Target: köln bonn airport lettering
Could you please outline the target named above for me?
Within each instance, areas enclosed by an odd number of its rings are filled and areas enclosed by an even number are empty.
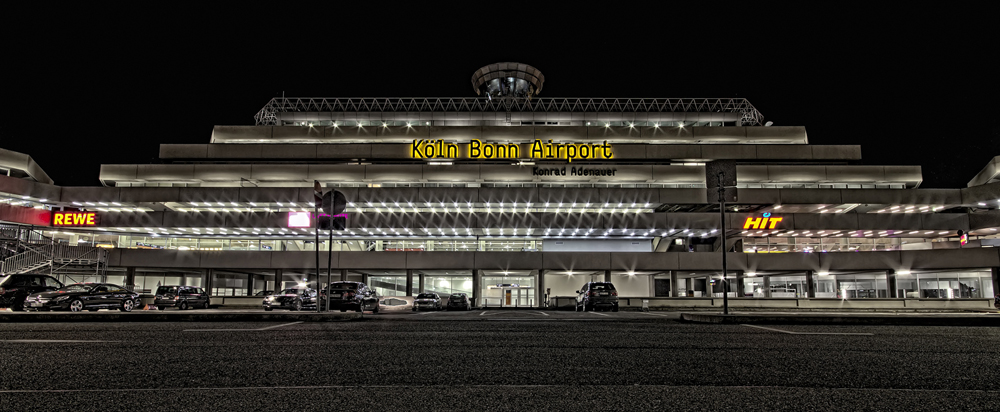
[[[440,140],[413,140],[410,156],[414,158],[441,158],[454,159],[462,157],[481,159],[511,159],[522,158],[522,147],[515,143],[491,143],[473,139],[467,144],[450,143]],[[541,159],[563,159],[569,162],[577,160],[612,159],[613,155],[612,145],[605,141],[601,144],[581,143],[554,143],[550,139],[547,144],[541,140],[534,140],[527,149],[529,155],[524,158]]]

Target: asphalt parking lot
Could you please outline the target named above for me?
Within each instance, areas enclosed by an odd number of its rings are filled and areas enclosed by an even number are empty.
[[[16,323],[0,325],[0,410],[27,410],[42,405],[73,405],[74,410],[107,410],[109,404],[138,409],[195,409],[264,410],[303,408],[373,410],[404,408],[408,410],[469,409],[495,410],[544,409],[634,410],[638,409],[843,410],[1000,410],[1000,366],[995,352],[1000,345],[1000,328],[958,327],[700,325],[679,323],[675,313],[534,311],[481,311],[366,313],[363,321],[305,322]]]

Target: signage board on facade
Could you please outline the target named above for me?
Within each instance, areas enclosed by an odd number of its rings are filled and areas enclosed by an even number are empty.
[[[411,158],[420,159],[456,159],[460,158],[479,159],[511,159],[528,158],[540,160],[565,160],[569,162],[581,160],[613,159],[613,147],[605,140],[602,144],[592,143],[556,143],[551,140],[547,142],[537,139],[530,144],[520,145],[516,143],[494,143],[473,139],[468,143],[450,143],[440,139],[434,140],[415,139],[411,144],[409,154]]]
[[[776,229],[778,224],[784,219],[781,217],[772,217],[770,213],[765,213],[760,217],[747,217],[743,225],[743,229]]]
[[[83,227],[96,226],[98,223],[98,216],[96,212],[72,211],[53,211],[51,225],[59,227]]]

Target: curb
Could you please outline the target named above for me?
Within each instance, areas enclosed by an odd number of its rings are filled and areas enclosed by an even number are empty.
[[[878,325],[923,326],[1000,326],[1000,316],[959,316],[937,315],[882,315],[878,314],[828,315],[812,315],[808,314],[786,315],[733,315],[694,313],[682,313],[680,317],[681,322],[712,324],[767,324],[776,325],[780,324],[793,325]]]
[[[68,322],[233,322],[246,321],[250,322],[265,321],[288,321],[321,322],[363,320],[363,315],[355,312],[347,313],[194,313],[157,311],[153,312],[143,311],[144,312],[118,313],[112,312],[100,313],[0,313],[0,323]]]

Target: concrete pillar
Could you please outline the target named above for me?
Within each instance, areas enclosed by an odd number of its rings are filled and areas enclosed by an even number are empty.
[[[204,275],[203,282],[202,282],[207,293],[214,295],[213,287],[214,269],[205,269]]]
[[[276,293],[281,289],[283,272],[282,269],[276,269],[275,271],[274,280],[273,291]]]
[[[545,302],[547,298],[545,286],[545,269],[538,269],[538,280],[536,283],[537,287],[537,291],[536,295],[540,298],[537,299],[537,307],[541,308],[545,308]]]
[[[481,290],[481,281],[482,281],[479,269],[473,269],[472,272],[472,295],[471,297],[472,301],[472,305],[475,307],[482,304],[477,300],[480,298]]]
[[[604,282],[611,282],[611,271],[609,270],[605,270],[604,273]]]
[[[771,297],[771,281],[769,276],[763,276],[763,285],[764,295],[767,299]]]
[[[648,292],[647,297],[655,297],[655,289],[656,287],[655,274],[652,274],[648,276]]]
[[[413,273],[412,269],[407,269],[406,272],[406,296],[413,296],[412,283],[413,277]]]
[[[677,273],[679,271],[673,270],[669,271],[670,281],[670,292],[669,296],[673,298],[678,297],[678,292],[680,288],[680,283],[678,282]]]
[[[687,295],[689,296],[693,296],[694,287],[695,279],[693,278],[689,278],[687,279],[686,280],[686,287]]]
[[[815,293],[814,276],[814,272],[810,270],[805,272],[806,290],[807,298],[815,298]]]
[[[897,291],[896,274],[894,270],[886,270],[886,275],[887,297],[890,298],[898,298]]]
[[[253,296],[254,282],[254,275],[252,274],[247,274],[248,278],[246,296]]]
[[[369,283],[369,275],[366,273],[362,273],[362,283],[363,283],[370,286]]]
[[[735,284],[730,289],[735,292],[735,297],[743,297],[745,293],[744,282],[744,271],[738,269],[735,273]]]
[[[421,274],[418,274],[418,288],[419,292],[417,293],[424,293],[425,291],[425,276],[423,273],[419,273]]]
[[[340,280],[343,281],[347,281],[348,279],[348,270],[346,269],[341,269],[340,274]]]
[[[135,279],[136,267],[127,267],[125,277],[125,285],[126,289],[131,290],[135,290]]]
[[[712,297],[714,292],[711,281],[712,279],[711,275],[704,277],[705,287],[705,291],[703,294],[704,297]]]
[[[994,296],[1000,295],[1000,267],[991,267],[991,273],[993,289]]]

